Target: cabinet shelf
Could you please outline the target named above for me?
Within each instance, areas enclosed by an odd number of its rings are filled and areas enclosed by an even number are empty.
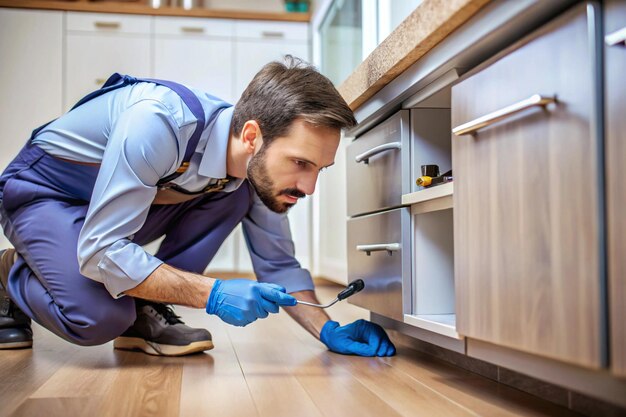
[[[412,214],[417,214],[440,210],[448,209],[453,207],[453,182],[445,184],[403,195],[402,200],[402,205],[412,205],[411,210]]]
[[[432,314],[412,315],[404,314],[404,322],[413,326],[446,336],[461,340],[463,337],[458,334],[456,330],[456,314]]]

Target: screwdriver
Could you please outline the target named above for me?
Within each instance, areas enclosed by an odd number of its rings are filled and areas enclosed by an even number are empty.
[[[321,308],[327,308],[342,300],[347,298],[362,290],[365,286],[365,285],[362,279],[357,279],[349,284],[345,289],[341,291],[333,301],[329,303],[324,305],[306,302],[305,301],[297,300],[298,304],[301,304],[314,307]]]

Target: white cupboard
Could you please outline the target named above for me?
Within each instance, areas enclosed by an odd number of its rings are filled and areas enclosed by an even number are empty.
[[[64,109],[68,110],[86,94],[100,87],[112,73],[118,72],[140,77],[152,77],[152,43],[151,36],[153,20],[150,16],[135,16],[108,14],[67,12],[67,20],[64,91]]]
[[[2,68],[2,75],[0,79],[0,135],[0,170],[4,168],[13,158],[28,139],[32,130],[36,127],[58,116],[62,112],[63,26],[63,13],[54,11],[7,9],[0,8],[0,61]],[[0,249],[11,245],[0,232]]]

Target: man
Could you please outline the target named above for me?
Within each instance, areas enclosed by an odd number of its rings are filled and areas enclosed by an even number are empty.
[[[256,75],[235,107],[207,94],[168,81],[142,80],[114,74],[101,89],[87,96],[62,117],[34,131],[28,143],[0,176],[0,219],[6,236],[16,247],[0,253],[0,295],[4,300],[0,315],[0,348],[32,347],[31,319],[68,341],[82,345],[102,344],[114,339],[115,348],[141,350],[154,355],[183,355],[213,348],[210,332],[186,326],[166,304],[176,304],[205,309],[230,324],[244,326],[285,308],[292,317],[334,352],[370,356],[392,356],[396,350],[381,327],[363,320],[340,327],[323,310],[296,304],[297,299],[317,303],[311,276],[296,262],[286,212],[301,198],[313,193],[319,172],[333,163],[342,129],[356,124],[353,114],[328,79],[300,61],[289,57],[287,64],[269,63]],[[230,232],[241,221],[258,280],[218,280],[200,275]],[[165,236],[155,257],[145,252],[140,246]]]

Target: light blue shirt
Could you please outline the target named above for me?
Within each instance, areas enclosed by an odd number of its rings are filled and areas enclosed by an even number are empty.
[[[169,88],[151,83],[142,82],[121,88],[100,96],[67,113],[46,127],[33,139],[33,143],[54,156],[75,161],[101,164],[84,224],[78,239],[77,254],[81,273],[87,277],[104,284],[111,295],[116,298],[122,296],[124,291],[136,287],[163,263],[132,241],[134,235],[143,225],[157,191],[157,181],[175,172],[182,163],[188,142],[195,129],[197,120],[179,96]],[[254,269],[259,281],[276,283],[285,287],[289,292],[314,289],[310,274],[297,263],[287,215],[271,212],[254,193],[254,201],[242,222]],[[208,185],[226,177],[227,146],[234,107],[228,106],[204,129],[187,171],[172,182],[189,191],[199,191]],[[221,100],[191,88],[200,101],[205,111],[205,119],[209,120],[214,110],[225,105]],[[223,192],[232,192],[240,186],[243,179],[228,182]]]

